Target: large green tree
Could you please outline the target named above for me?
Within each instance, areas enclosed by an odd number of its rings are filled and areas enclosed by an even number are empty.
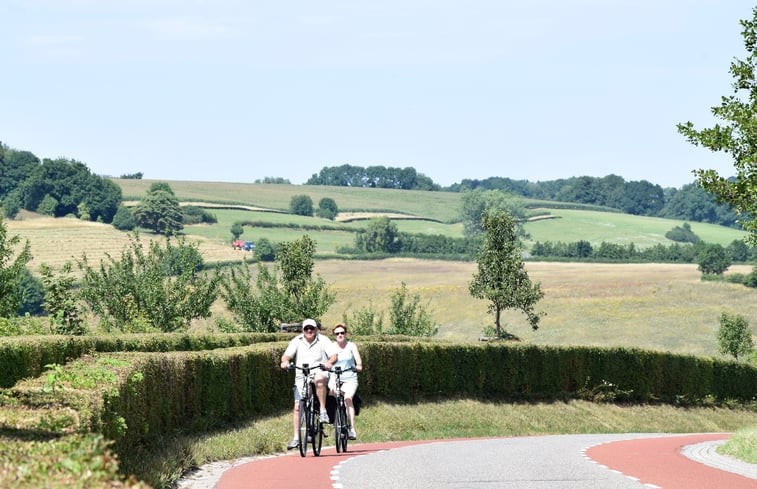
[[[174,234],[183,229],[183,215],[177,199],[170,188],[166,189],[160,186],[149,189],[145,197],[136,207],[133,212],[134,219],[138,226],[151,230],[157,233],[162,233],[168,235]]]
[[[0,317],[14,317],[21,306],[21,296],[19,292],[19,280],[26,264],[31,260],[30,243],[26,240],[19,253],[17,247],[21,239],[19,235],[8,236],[7,227],[0,216]]]
[[[484,237],[484,243],[477,256],[477,271],[469,285],[469,291],[473,297],[489,301],[488,311],[495,315],[495,332],[498,337],[505,337],[505,332],[501,324],[501,312],[507,309],[518,309],[526,315],[529,323],[534,330],[538,329],[540,318],[544,314],[535,312],[535,306],[544,296],[539,283],[533,283],[527,273],[521,254],[521,247],[517,236],[515,220],[505,212],[498,209],[485,213],[482,222]]]
[[[749,234],[749,240],[757,245],[757,162],[757,7],[754,7],[752,20],[740,20],[746,53],[746,58],[736,59],[730,64],[730,73],[733,78],[731,95],[721,97],[720,105],[711,108],[712,114],[723,122],[708,128],[697,130],[691,121],[677,125],[678,131],[692,144],[704,147],[714,152],[725,152],[733,159],[736,172],[735,177],[730,178],[722,176],[712,169],[700,169],[694,170],[699,185],[722,201],[729,204],[739,215],[739,221]]]

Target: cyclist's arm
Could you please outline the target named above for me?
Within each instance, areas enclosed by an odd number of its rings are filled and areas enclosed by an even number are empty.
[[[355,368],[354,366],[356,372],[361,372],[362,370],[362,360],[357,347],[354,343],[351,343],[352,347],[355,364]]]
[[[290,357],[285,354],[283,356],[282,354],[280,366],[283,369],[287,369],[289,364],[291,363],[291,361]]]
[[[334,367],[333,366],[337,361],[337,354],[332,354],[334,355],[329,356],[324,366],[326,369],[330,370]]]

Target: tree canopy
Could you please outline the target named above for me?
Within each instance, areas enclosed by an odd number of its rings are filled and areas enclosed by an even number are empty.
[[[739,214],[739,221],[747,232],[752,243],[757,245],[757,152],[757,125],[754,120],[757,114],[757,7],[754,7],[752,20],[740,20],[746,53],[745,59],[735,59],[730,66],[730,73],[733,78],[731,95],[721,97],[720,105],[711,108],[712,114],[723,122],[708,128],[697,130],[691,121],[677,125],[678,130],[691,144],[704,147],[714,152],[724,152],[733,158],[736,176],[731,178],[722,176],[712,169],[700,169],[694,170],[699,185],[722,201],[728,204]]]
[[[134,219],[138,226],[146,228],[158,233],[169,235],[173,234],[183,229],[183,215],[178,200],[174,195],[170,187],[166,188],[153,184],[142,201],[136,207],[133,213]]]

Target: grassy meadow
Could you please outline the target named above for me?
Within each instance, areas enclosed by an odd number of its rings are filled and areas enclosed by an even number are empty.
[[[632,346],[717,356],[715,333],[721,311],[742,314],[757,328],[757,303],[754,290],[738,285],[702,281],[695,265],[649,264],[591,264],[527,262],[527,267],[532,279],[541,283],[545,296],[538,308],[545,313],[540,330],[532,331],[518,312],[507,311],[502,318],[507,330],[526,341],[538,344],[571,344]],[[494,324],[485,302],[471,298],[467,287],[476,267],[475,263],[409,259],[365,260],[319,259],[315,267],[337,294],[337,301],[322,319],[331,325],[365,306],[384,313],[384,324],[388,326],[390,295],[405,281],[411,294],[418,293],[439,326],[438,338],[456,341],[476,341],[486,325]],[[287,209],[291,195],[309,194],[315,203],[326,195],[335,199],[341,209],[352,208],[350,216],[390,213],[430,219],[394,220],[402,231],[462,236],[462,224],[452,222],[458,210],[460,194],[451,193],[332,187],[169,181],[180,201],[223,202],[276,210]],[[219,223],[186,226],[184,233],[189,241],[196,241],[207,263],[241,261],[252,254],[230,248],[231,225],[240,221],[261,221],[276,225],[327,226],[338,230],[307,230],[290,227],[245,227],[242,239],[255,241],[265,237],[274,242],[296,240],[306,233],[317,242],[316,256],[333,257],[338,247],[353,245],[355,231],[366,225],[366,220],[338,222],[277,212],[228,208],[211,208]],[[129,235],[104,224],[68,218],[54,219],[23,211],[16,220],[5,220],[9,232],[30,240],[33,258],[30,268],[36,271],[42,262],[57,267],[86,253],[92,263],[110,254],[117,258],[129,241]],[[525,224],[534,241],[577,241],[631,243],[641,247],[670,242],[663,235],[680,221],[585,210],[549,209],[554,217]],[[743,231],[693,222],[692,230],[706,240],[726,245],[744,235]],[[127,201],[144,195],[152,180],[117,180]],[[220,300],[214,307],[214,317],[192,324],[193,330],[212,330],[216,318],[231,318]],[[748,274],[752,267],[738,264],[728,271]],[[141,233],[143,239],[165,239],[149,233]]]

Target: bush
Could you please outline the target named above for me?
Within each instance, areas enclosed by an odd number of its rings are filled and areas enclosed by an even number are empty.
[[[132,231],[136,226],[136,222],[132,213],[130,209],[125,206],[119,206],[113,219],[112,224],[117,230],[124,231]]]
[[[331,220],[335,220],[334,219],[338,213],[338,208],[336,202],[331,198],[326,197],[321,199],[320,198],[317,214],[319,217]]]
[[[35,315],[39,315],[44,312],[43,305],[45,297],[45,289],[42,281],[33,275],[27,268],[23,268],[18,278],[18,283],[21,305],[17,314],[22,316],[26,314]]]
[[[706,244],[697,256],[698,270],[705,274],[709,274],[722,275],[730,266],[732,261],[721,244]]]
[[[737,359],[740,355],[744,355],[750,352],[753,346],[751,331],[748,321],[742,315],[731,315],[724,312],[720,318],[720,327],[718,331],[718,340],[721,354],[729,354],[733,356]]]
[[[292,214],[306,216],[310,217],[313,216],[313,204],[312,200],[309,196],[305,195],[296,195],[291,198],[290,203],[290,211]]]
[[[183,222],[185,225],[206,223],[207,224],[213,224],[218,222],[216,216],[201,208],[196,206],[184,206],[181,207],[183,218]]]
[[[263,261],[270,262],[275,260],[276,252],[274,247],[268,239],[264,238],[260,238],[256,244],[255,251],[255,255],[259,261]]]
[[[434,325],[429,311],[427,305],[420,304],[420,294],[416,293],[409,297],[406,285],[403,281],[400,288],[395,291],[391,298],[390,320],[392,325],[390,333],[395,334],[415,336],[432,336],[437,332],[438,328]]]
[[[682,227],[676,226],[665,234],[666,238],[676,242],[685,243],[696,243],[700,241],[700,238],[692,231],[689,223],[684,223]]]

